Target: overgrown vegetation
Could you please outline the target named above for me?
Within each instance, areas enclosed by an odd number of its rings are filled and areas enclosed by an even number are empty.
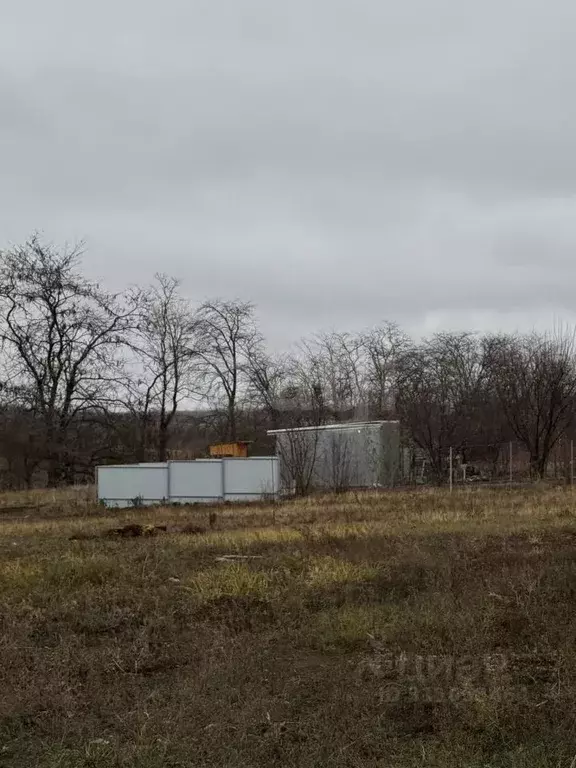
[[[85,491],[5,497],[1,502],[0,577],[1,664],[0,705],[0,766],[54,768],[233,766],[444,766],[448,768],[570,768],[576,755],[576,613],[576,500],[570,489],[549,490],[349,494],[270,505],[147,509],[119,512],[100,509]],[[159,536],[118,539],[97,535],[132,522],[168,527]],[[209,518],[214,528],[203,534],[170,533],[189,524],[191,532],[207,529]],[[82,532],[96,538],[70,540]]]

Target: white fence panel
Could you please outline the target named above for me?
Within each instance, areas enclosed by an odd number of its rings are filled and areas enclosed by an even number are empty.
[[[222,460],[195,460],[193,461],[179,461],[169,462],[169,482],[170,502],[187,503],[217,501],[223,499]]]
[[[253,457],[248,459],[232,458],[223,460],[225,497],[226,501],[244,501],[257,500],[270,495],[276,495],[279,486],[278,477],[278,460],[274,457]]]
[[[168,465],[164,463],[152,464],[114,466],[99,466],[97,472],[98,498],[111,507],[127,507],[132,506],[136,503],[147,505],[158,503],[168,498]]]
[[[279,476],[279,463],[277,457],[254,457],[250,458],[211,459],[130,465],[101,466],[97,468],[98,498],[110,507],[128,507],[137,504],[147,505],[161,502],[184,503],[257,500],[277,495],[280,487]]]

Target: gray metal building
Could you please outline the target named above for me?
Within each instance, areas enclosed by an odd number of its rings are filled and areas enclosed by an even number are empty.
[[[280,461],[280,480],[283,493],[303,493],[316,489],[325,489],[335,491],[351,488],[366,488],[389,487],[399,482],[400,464],[400,423],[396,421],[374,421],[341,423],[319,426],[271,430],[267,433],[276,437],[276,453]]]

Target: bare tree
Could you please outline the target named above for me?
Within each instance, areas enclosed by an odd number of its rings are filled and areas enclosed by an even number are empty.
[[[285,378],[280,391],[279,403],[282,415],[281,420],[284,425],[292,427],[317,426],[326,423],[332,415],[328,404],[324,387],[316,367],[315,363],[299,355],[294,355],[285,359]]]
[[[477,439],[481,425],[478,414],[486,389],[487,371],[480,341],[475,335],[467,333],[442,333],[434,336],[406,350],[399,363],[397,407],[403,425],[416,445],[426,453],[436,478],[440,483],[445,479],[446,460],[451,446],[457,451],[465,451],[467,446]]]
[[[48,467],[48,480],[51,485],[72,478],[74,460],[69,439],[72,423],[82,414],[109,402],[118,381],[121,364],[118,354],[135,322],[138,308],[138,297],[108,293],[79,274],[78,267],[82,252],[81,247],[59,249],[41,242],[38,236],[33,236],[26,244],[0,253],[0,340],[10,383],[27,389],[35,412],[43,425],[43,437]]]
[[[199,365],[206,387],[205,392],[207,397],[224,398],[227,418],[227,437],[234,442],[237,438],[237,412],[240,399],[245,392],[249,382],[250,361],[254,351],[262,344],[262,338],[256,323],[254,307],[251,303],[216,299],[205,302],[197,311],[197,348]]]
[[[277,451],[280,461],[282,484],[298,496],[305,496],[312,490],[316,465],[319,436],[318,429],[303,429],[297,426],[284,429],[277,437]]]
[[[265,358],[260,364],[258,375],[261,402],[269,403],[269,407],[273,409],[274,428],[282,427],[282,431],[277,435],[276,445],[280,461],[283,488],[288,488],[298,495],[306,495],[314,486],[319,433],[314,428],[326,421],[327,411],[323,391],[313,364],[301,355],[283,358]]]
[[[409,339],[393,322],[384,324],[360,333],[338,332],[334,331],[317,334],[300,342],[296,355],[301,367],[322,391],[325,404],[332,418],[339,420],[349,418],[388,418],[394,411],[398,361],[409,345]]]
[[[399,363],[410,346],[410,339],[395,323],[387,322],[362,333],[362,345],[366,360],[366,388],[370,405],[370,411],[373,418],[389,418],[395,411]]]
[[[334,419],[338,420],[353,415],[363,407],[364,397],[361,341],[358,336],[344,332],[331,331],[317,334],[300,342],[297,349],[295,367],[299,368],[301,379],[313,383],[317,393],[321,392],[324,405]]]
[[[561,436],[573,423],[576,404],[576,376],[575,337],[573,332],[560,331],[551,335],[532,334],[526,335],[504,335],[488,337],[485,341],[486,362],[491,374],[490,379],[506,418],[516,438],[523,443],[530,455],[531,475],[538,479],[545,475],[551,453]]]
[[[248,377],[248,399],[258,408],[262,408],[268,420],[270,428],[275,429],[279,427],[282,413],[282,395],[287,383],[288,371],[288,363],[282,356],[269,354],[262,345],[254,345],[249,352],[247,369]]]
[[[132,375],[128,381],[126,402],[139,423],[140,439],[139,460],[145,460],[148,444],[152,440],[155,455],[158,461],[166,461],[169,438],[169,431],[182,401],[193,394],[193,365],[195,358],[195,319],[187,301],[179,295],[179,280],[164,274],[156,274],[154,283],[144,297],[138,329],[132,343],[137,354]]]

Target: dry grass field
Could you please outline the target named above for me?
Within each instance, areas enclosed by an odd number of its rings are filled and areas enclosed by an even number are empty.
[[[287,766],[497,768],[575,768],[576,760],[576,500],[569,489],[501,491],[478,490],[450,495],[439,491],[356,494],[301,500],[274,506],[223,507],[216,509],[179,507],[111,512],[96,506],[89,491],[83,490],[4,495],[0,500],[0,766],[13,768],[139,768]],[[104,537],[103,532],[130,522],[165,524],[169,530],[154,537]],[[206,528],[205,534],[176,532],[190,524]]]

